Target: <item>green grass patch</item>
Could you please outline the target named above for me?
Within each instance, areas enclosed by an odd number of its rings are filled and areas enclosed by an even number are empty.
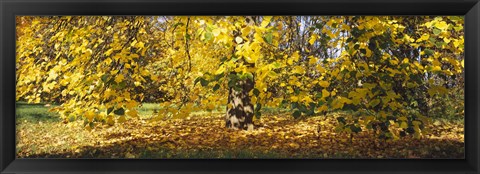
[[[49,112],[50,107],[45,107],[45,105],[43,104],[30,104],[22,102],[17,102],[16,105],[16,121],[41,122],[57,122],[61,120],[58,114],[54,112]]]

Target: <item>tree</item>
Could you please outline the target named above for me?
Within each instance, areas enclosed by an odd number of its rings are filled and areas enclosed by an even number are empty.
[[[395,139],[408,134],[418,137],[425,132],[434,103],[444,102],[441,98],[450,90],[463,90],[463,18],[453,16],[443,17],[349,16],[262,16],[207,16],[179,16],[175,17],[17,17],[18,44],[17,51],[17,100],[26,100],[30,102],[55,101],[63,104],[55,110],[68,120],[83,119],[88,129],[98,124],[112,124],[137,116],[136,107],[146,100],[159,102],[162,108],[156,119],[185,118],[193,111],[218,109],[226,104],[225,122],[228,128],[253,130],[253,118],[261,118],[261,107],[289,107],[293,117],[298,118],[345,110],[356,113],[346,118],[338,117],[337,131],[351,133],[369,130],[377,133],[379,137]]]

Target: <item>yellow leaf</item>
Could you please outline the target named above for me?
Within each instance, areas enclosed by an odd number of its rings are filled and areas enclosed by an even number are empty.
[[[366,123],[367,122],[374,120],[376,118],[373,116],[366,116],[365,119]]]
[[[329,86],[331,84],[327,81],[320,81],[319,84],[320,86],[325,88]]]
[[[148,70],[142,70],[141,73],[142,76],[149,76],[150,75]]]
[[[108,115],[106,121],[108,125],[114,125],[115,121],[114,123],[113,116],[109,115],[109,117]]]
[[[223,66],[220,66],[218,70],[215,72],[215,75],[222,74],[225,70],[225,66],[221,65]]]
[[[293,59],[291,58],[289,59],[287,59],[287,64],[289,65],[293,65]]]
[[[442,21],[441,22],[437,22],[434,26],[439,29],[444,30],[446,30],[448,28],[448,24],[446,22]]]
[[[261,24],[261,27],[265,28],[270,22],[270,21],[272,18],[272,16],[265,16]]]
[[[138,42],[136,46],[138,48],[144,48],[144,43],[142,42]]]
[[[309,96],[305,96],[302,100],[303,101],[307,104],[314,102],[313,101]]]
[[[297,149],[301,146],[297,143],[293,142],[289,144],[289,146],[295,149]]]
[[[339,69],[336,69],[332,71],[331,75],[335,77],[337,76],[340,71]],[[361,73],[356,73],[359,74]]]
[[[94,117],[95,117],[95,112],[91,111],[87,111],[85,114],[85,118],[86,118],[90,121],[88,122],[92,122]]]
[[[441,71],[442,70],[440,66],[433,66],[432,71],[433,72],[437,71]]]
[[[127,152],[125,156],[125,158],[134,158],[137,157],[129,152]]]
[[[414,126],[418,126],[422,123],[419,121],[418,121],[414,120],[416,121],[412,121],[412,123]]]
[[[214,29],[212,32],[215,37],[217,37],[220,33],[221,32],[220,29],[216,28],[218,29]]]
[[[120,74],[116,76],[114,81],[118,83],[121,83],[124,79],[124,78],[123,74]]]
[[[141,82],[137,81],[136,82],[135,80],[134,85],[138,87],[139,86],[141,86]]]
[[[137,118],[138,116],[138,112],[135,110],[127,110],[126,113],[127,115],[132,117]]]
[[[417,42],[419,42],[423,41],[428,40],[430,36],[427,34],[423,34],[420,38],[415,41]]]
[[[322,106],[318,108],[318,112],[320,112],[327,111],[328,107],[326,105],[322,105]]]
[[[296,96],[291,96],[290,99],[292,102],[297,102],[298,101],[298,97]]]
[[[448,43],[446,44],[450,43],[451,39],[450,39],[446,37],[443,38],[443,39],[445,43]]]
[[[336,91],[332,91],[331,94],[331,96],[335,96],[336,95]]]
[[[320,73],[322,73],[326,72],[326,69],[321,66],[322,65],[317,65],[316,68]]]
[[[372,51],[370,49],[366,48],[366,55],[367,57],[371,57],[372,55]]]
[[[117,74],[119,70],[112,70],[111,73],[113,75]]]
[[[322,92],[322,98],[326,98],[326,97],[330,96],[330,92],[329,92],[325,89],[323,89]]]
[[[129,109],[133,108],[137,106],[137,102],[133,100],[129,101],[127,104],[126,102],[126,107]]]
[[[303,67],[299,66],[295,66],[292,70],[292,73],[296,73],[301,74],[305,73],[305,69],[304,71]]]
[[[312,36],[310,38],[309,42],[312,46],[314,44],[317,38],[317,35],[316,34],[312,34]]]
[[[334,99],[332,103],[331,106],[332,104],[332,109],[338,109],[343,108],[344,104],[345,103],[342,103],[339,99],[335,99],[335,101]]]
[[[106,56],[110,56],[113,51],[113,48],[111,48],[104,53]]]
[[[119,123],[122,123],[126,121],[126,120],[125,116],[120,116],[120,118],[118,120]]]
[[[313,65],[317,63],[317,59],[315,57],[311,56],[309,58],[309,64],[312,65]]]
[[[243,40],[241,37],[237,36],[235,39],[236,43],[240,44]]]
[[[290,57],[294,60],[293,61],[297,62],[299,60],[300,56],[298,52],[297,52],[293,53],[294,54]]]

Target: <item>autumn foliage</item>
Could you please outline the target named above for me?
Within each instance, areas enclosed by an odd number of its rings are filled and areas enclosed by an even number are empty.
[[[341,111],[348,111],[352,114],[335,117],[334,131],[352,134],[370,131],[382,139],[400,139],[407,136],[418,138],[429,133],[432,118],[448,113],[459,117],[463,117],[463,98],[464,76],[464,49],[463,18],[455,16],[441,17],[415,16],[263,16],[230,16],[226,17],[212,16],[152,17],[92,16],[34,17],[17,17],[17,100],[33,103],[46,102],[60,104],[51,110],[58,113],[67,123],[82,119],[87,130],[102,125],[116,126],[130,119],[139,119],[137,108],[144,102],[159,103],[161,109],[156,112],[153,121],[190,117],[191,112],[238,108],[236,104],[231,105],[236,96],[242,98],[243,118],[236,114],[226,117],[227,126],[231,118],[248,120],[261,118],[263,107],[286,108],[293,119],[306,118]],[[254,85],[249,89],[245,84]]]

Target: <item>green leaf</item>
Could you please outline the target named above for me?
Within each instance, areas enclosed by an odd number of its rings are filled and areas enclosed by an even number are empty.
[[[301,112],[297,110],[296,111],[295,110],[293,114],[292,114],[294,118],[297,118],[301,116]]]
[[[361,49],[359,50],[362,54],[366,54],[366,49]]]
[[[309,111],[305,105],[301,104],[299,104],[298,109],[303,113],[307,113]]]
[[[259,96],[260,92],[257,88],[255,88],[253,89],[253,93],[255,96]]]
[[[208,83],[210,83],[206,80],[202,78],[201,77],[200,82],[203,87],[208,86]]]
[[[261,112],[256,112],[254,113],[256,118],[259,119],[261,116]]]
[[[354,47],[355,50],[358,50],[360,46],[359,44],[355,44]]]
[[[69,118],[69,122],[71,122],[75,121],[75,116],[74,115],[70,115]]]
[[[352,132],[357,133],[361,132],[363,130],[361,128],[352,124],[351,126],[350,124],[350,130],[351,128]]]
[[[214,35],[210,32],[206,32],[205,35],[205,40],[208,41],[212,40],[213,36]]]
[[[220,61],[221,62],[223,63],[224,62],[229,58],[226,57],[222,57]]]
[[[114,107],[111,107],[107,109],[107,115],[111,113],[113,111]]]
[[[426,55],[433,55],[434,53],[434,51],[429,49],[425,49],[424,51]]]
[[[441,33],[441,30],[435,28],[434,30],[433,28],[433,32],[436,36],[437,35]]]
[[[346,121],[344,117],[337,117],[337,120],[339,123],[346,124]]]
[[[272,44],[273,37],[272,32],[268,32],[265,36],[264,38],[267,43]]]
[[[372,107],[373,107],[377,106],[380,102],[380,100],[379,99],[375,99],[373,100],[368,104]]]
[[[248,72],[247,71],[246,76],[247,78],[251,80],[253,80],[253,74]]]
[[[194,80],[194,85],[195,85],[200,81],[201,77],[199,77]]]
[[[445,42],[439,41],[440,42],[435,42],[436,47],[440,47],[445,44]]]
[[[213,91],[217,91],[220,87],[220,86],[221,85],[217,84],[213,87]]]
[[[102,74],[101,80],[105,83],[107,83],[110,77],[110,74],[104,74],[103,76]]]
[[[214,80],[217,81],[221,79],[223,76],[224,78],[224,74],[218,74],[214,76]]]
[[[352,41],[353,39],[354,38],[350,37],[346,40],[347,43]]]
[[[291,107],[292,111],[293,109],[297,109],[298,107],[298,103],[297,102],[293,102],[292,104],[291,102]]]
[[[257,112],[259,112],[262,106],[260,103],[257,103],[254,110]]]
[[[125,114],[125,110],[122,108],[116,110],[115,109],[114,114],[119,115],[124,115]]]
[[[123,81],[117,84],[117,88],[121,89],[125,88],[126,84],[125,81]]]

